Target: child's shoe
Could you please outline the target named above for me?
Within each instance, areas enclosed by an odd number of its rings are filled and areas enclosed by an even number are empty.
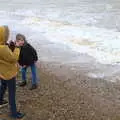
[[[33,84],[30,88],[29,90],[32,90],[37,88],[37,85],[35,84]]]
[[[2,101],[0,101],[0,108],[8,105],[8,101],[4,100]]]
[[[26,81],[22,81],[19,85],[21,87],[27,86],[25,85],[27,84]]]

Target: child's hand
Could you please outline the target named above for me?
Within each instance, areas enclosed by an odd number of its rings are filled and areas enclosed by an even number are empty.
[[[24,65],[23,68],[27,67],[28,66]]]
[[[16,41],[15,44],[18,48],[19,46],[19,42]]]
[[[17,63],[17,67],[20,69],[21,66]]]

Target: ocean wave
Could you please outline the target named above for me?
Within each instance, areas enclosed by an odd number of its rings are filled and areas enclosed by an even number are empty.
[[[61,43],[67,46],[68,46],[74,51],[87,54],[93,57],[99,62],[103,64],[115,64],[120,62],[120,43],[119,45],[120,39],[120,33],[115,30],[111,30],[104,28],[98,28],[94,26],[90,26],[81,24],[74,24],[70,22],[66,21],[57,20],[45,18],[38,16],[36,11],[26,11],[26,12],[19,10],[20,11],[12,12],[0,11],[0,17],[6,20],[6,23],[11,26],[13,25],[15,29],[20,31],[20,30],[25,33],[28,33],[27,29],[24,28],[27,27],[28,27],[29,31],[34,31],[34,33],[36,37],[39,36],[39,33],[43,34],[47,39],[53,42],[58,44]],[[31,36],[28,35],[30,39]]]

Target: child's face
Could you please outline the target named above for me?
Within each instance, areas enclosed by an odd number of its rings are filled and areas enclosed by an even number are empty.
[[[16,45],[19,46],[23,46],[25,42],[23,38],[20,36],[16,38]]]

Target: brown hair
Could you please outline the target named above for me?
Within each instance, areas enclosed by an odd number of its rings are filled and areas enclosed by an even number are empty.
[[[16,36],[16,41],[18,37],[22,37],[25,42],[26,42],[26,37],[22,34],[18,33]]]

